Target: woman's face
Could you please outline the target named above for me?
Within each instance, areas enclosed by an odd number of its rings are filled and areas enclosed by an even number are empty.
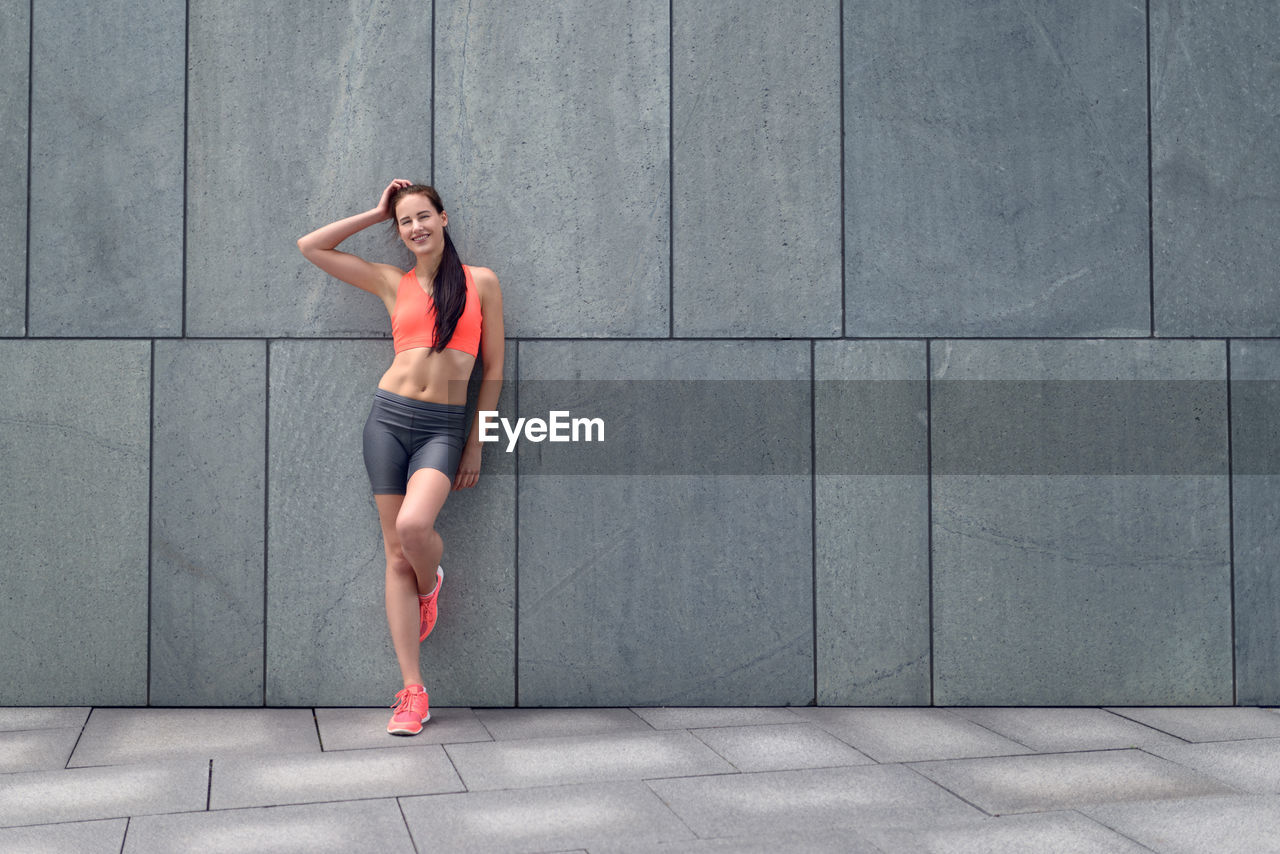
[[[396,205],[397,226],[401,239],[414,255],[432,254],[443,251],[444,241],[443,229],[447,224],[447,214],[436,210],[430,199],[426,195],[417,194],[407,196],[399,200]]]

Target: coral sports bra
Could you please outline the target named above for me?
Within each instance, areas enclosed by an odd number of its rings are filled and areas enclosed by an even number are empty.
[[[434,301],[419,285],[414,268],[405,273],[398,286],[395,305],[391,320],[395,354],[414,348],[429,348],[435,345],[435,327],[436,315]],[[477,356],[481,337],[482,311],[471,268],[463,264],[465,279],[465,304],[450,341],[444,346]]]

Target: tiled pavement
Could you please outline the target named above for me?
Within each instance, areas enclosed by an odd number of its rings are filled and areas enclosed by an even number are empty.
[[[798,707],[758,709],[439,709],[417,738],[396,738],[382,732],[389,712],[381,709],[0,709],[0,852],[380,852],[841,852],[1280,852],[1280,711],[1259,708],[883,709]]]

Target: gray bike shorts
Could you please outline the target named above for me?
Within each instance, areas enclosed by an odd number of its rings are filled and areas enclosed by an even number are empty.
[[[377,389],[370,414],[363,430],[363,455],[373,494],[405,494],[408,481],[412,474],[422,468],[434,468],[444,473],[451,479],[455,476],[465,441],[465,406],[422,401]]]

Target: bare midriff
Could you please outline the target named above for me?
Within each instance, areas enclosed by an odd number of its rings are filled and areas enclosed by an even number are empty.
[[[378,388],[406,397],[436,403],[465,404],[467,387],[476,357],[464,351],[447,348],[435,354],[426,347],[415,347],[398,353],[378,384]]]

